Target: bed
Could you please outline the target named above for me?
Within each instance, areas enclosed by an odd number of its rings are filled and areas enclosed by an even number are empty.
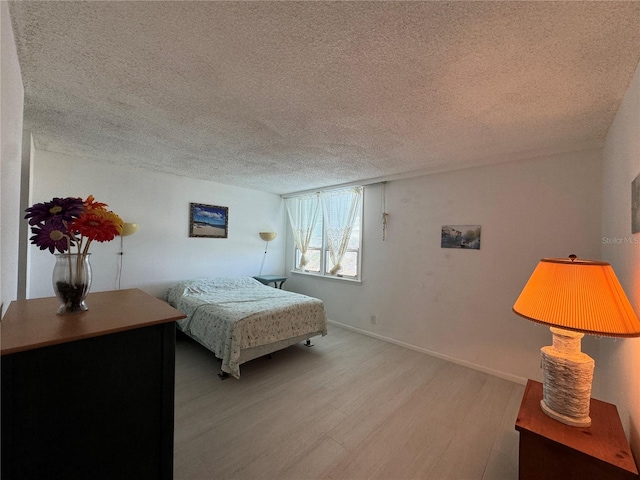
[[[167,290],[165,298],[168,303],[185,314],[187,318],[176,321],[178,329],[214,353],[216,357],[222,360],[221,369],[224,375],[240,378],[240,364],[320,335],[327,335],[327,320],[323,302],[315,298],[267,286],[250,277],[233,278],[208,278],[183,281],[173,285]]]

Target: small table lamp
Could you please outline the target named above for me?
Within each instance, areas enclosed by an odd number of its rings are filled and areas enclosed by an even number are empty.
[[[640,337],[640,323],[610,264],[605,262],[576,259],[575,254],[566,259],[542,258],[513,306],[514,313],[533,321],[550,325],[553,336],[553,345],[542,347],[543,393],[541,408],[549,416],[565,424],[578,427],[587,427],[591,425],[589,411],[594,364],[593,359],[581,352],[581,339],[585,333],[601,336],[626,337]]]

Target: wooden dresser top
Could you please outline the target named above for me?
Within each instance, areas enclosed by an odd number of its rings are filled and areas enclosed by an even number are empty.
[[[89,308],[86,312],[68,315],[56,315],[59,304],[57,297],[52,297],[15,301],[11,303],[0,324],[1,354],[5,355],[68,342],[169,322],[185,318],[184,314],[163,301],[137,289],[90,293],[86,301]]]

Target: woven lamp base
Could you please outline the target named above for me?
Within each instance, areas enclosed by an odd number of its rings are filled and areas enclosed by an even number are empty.
[[[544,413],[556,420],[571,426],[580,427],[589,427],[592,423],[589,415],[592,379],[595,363],[593,359],[580,351],[580,343],[584,334],[552,327],[553,339],[553,345],[541,348],[541,359],[543,374],[543,398],[541,402],[541,407]]]

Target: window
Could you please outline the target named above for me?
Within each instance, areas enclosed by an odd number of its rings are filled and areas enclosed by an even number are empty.
[[[308,195],[293,197],[285,200],[295,241],[295,262],[294,271],[315,275],[356,280],[360,279],[361,254],[362,204],[362,186],[340,189],[330,190]]]

